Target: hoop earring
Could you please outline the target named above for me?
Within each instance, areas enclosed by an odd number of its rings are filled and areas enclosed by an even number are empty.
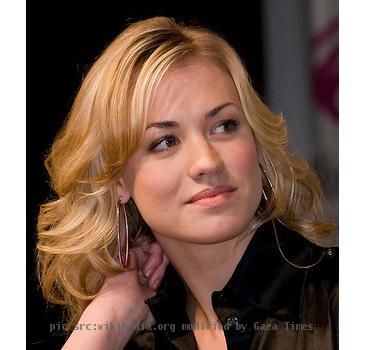
[[[275,221],[272,219],[271,221],[272,223],[275,237],[277,246],[278,249],[280,254],[285,261],[292,266],[298,269],[308,269],[315,266],[320,263],[326,253],[323,249],[320,256],[314,263],[307,265],[300,265],[296,264],[288,259],[285,255],[280,245],[280,244],[276,229]],[[277,221],[281,222],[280,220]]]
[[[262,188],[262,193],[264,198],[266,202],[268,202],[268,198],[263,187]]]
[[[118,200],[117,209],[117,233],[118,251],[118,255],[119,261],[122,267],[125,268],[128,266],[129,252],[129,234],[128,221],[125,207],[124,203],[122,203],[121,199]],[[125,230],[124,239],[124,246],[122,246],[121,241],[122,243],[121,230],[121,208],[123,208],[124,220],[124,226]]]
[[[269,178],[266,173],[266,171],[261,167],[263,166],[260,166],[263,173],[267,182],[268,182],[272,192],[276,200],[277,200],[277,198],[276,191],[275,191],[271,182]],[[262,191],[265,199],[268,203],[268,198],[263,188],[262,189]]]
[[[284,253],[280,245],[275,223],[274,219],[271,219],[272,224],[276,242],[276,244],[280,254],[285,261],[292,266],[299,269],[308,269],[315,266],[320,263],[323,258],[326,252],[322,251],[321,255],[318,259],[318,260],[311,264],[307,265],[299,265],[294,263],[287,258]],[[264,169],[261,166],[261,169],[263,172],[267,181],[268,182],[274,197],[277,201],[277,196],[272,184]],[[262,186],[262,191],[264,198],[268,204],[268,198],[263,187]],[[288,228],[288,227],[280,218],[276,218],[276,220],[286,227]]]

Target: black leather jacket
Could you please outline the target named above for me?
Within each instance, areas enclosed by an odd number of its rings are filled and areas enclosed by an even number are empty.
[[[289,261],[301,266],[310,265],[318,261],[313,267],[302,269],[294,267],[284,259],[279,251],[271,221],[258,228],[229,281],[223,289],[212,294],[212,304],[223,328],[228,350],[245,349],[268,349],[272,350],[297,349],[321,350],[338,348],[338,248],[326,248],[313,244],[302,236],[280,224],[276,223],[278,237],[282,251]],[[151,330],[144,330],[126,345],[126,349],[149,349],[167,350],[171,349],[192,350],[197,349],[192,327],[203,329],[219,325],[191,325],[185,310],[186,293],[183,283],[171,264],[167,269],[157,293],[153,298],[146,300],[157,322]]]

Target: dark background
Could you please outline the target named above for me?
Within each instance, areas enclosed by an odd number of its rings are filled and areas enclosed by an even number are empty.
[[[42,297],[35,274],[35,264],[36,222],[40,204],[53,196],[43,163],[45,155],[69,110],[85,69],[90,65],[103,48],[130,23],[136,20],[158,15],[170,16],[188,23],[199,24],[220,33],[231,43],[244,60],[255,87],[264,96],[261,18],[261,0],[232,3],[222,2],[200,8],[187,4],[181,5],[137,4],[139,5],[122,4],[122,1],[108,2],[104,1],[100,4],[94,5],[90,2],[72,4],[35,1],[27,4],[27,349],[60,349],[64,341],[64,337],[49,331],[50,323],[62,323],[60,309],[45,303]]]

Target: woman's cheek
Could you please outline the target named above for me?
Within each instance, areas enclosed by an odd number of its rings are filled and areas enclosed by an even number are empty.
[[[172,174],[165,167],[164,169],[159,166],[158,169],[147,167],[144,170],[140,169],[135,179],[134,192],[135,200],[143,207],[147,204],[155,207],[171,203],[174,194],[176,194],[177,188],[175,183],[174,183]]]
[[[260,201],[261,195],[261,186],[262,188],[261,172],[258,161],[255,143],[253,142],[242,142],[241,145],[234,150],[232,149],[230,153],[230,157],[231,169],[238,184],[240,184],[244,190],[247,196],[251,198],[253,204]]]
[[[254,144],[253,139],[249,138],[239,142],[231,147],[226,154],[231,160],[231,164],[235,164],[235,165],[246,173],[250,169],[255,171],[258,167],[258,161],[255,142]]]

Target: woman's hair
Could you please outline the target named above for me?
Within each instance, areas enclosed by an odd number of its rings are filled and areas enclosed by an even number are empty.
[[[65,305],[66,317],[69,327],[74,325],[87,305],[100,289],[106,276],[119,273],[123,270],[115,259],[116,243],[116,182],[129,156],[135,152],[144,133],[153,98],[161,80],[168,70],[192,56],[208,57],[228,72],[236,85],[244,113],[252,129],[257,147],[259,163],[263,171],[263,189],[268,201],[262,201],[249,227],[254,229],[271,219],[278,218],[289,227],[308,236],[314,237],[334,231],[334,225],[319,219],[323,201],[321,188],[317,177],[305,161],[289,154],[287,150],[287,133],[283,117],[272,113],[253,89],[246,71],[239,57],[234,50],[223,38],[204,28],[179,24],[172,19],[163,17],[157,17],[133,23],[111,43],[94,63],[84,78],[67,119],[53,144],[45,163],[58,198],[42,205],[39,214],[37,251],[38,273],[44,296],[50,302]],[[145,239],[152,240],[153,236],[138,211],[131,199],[126,206],[135,247]]]

